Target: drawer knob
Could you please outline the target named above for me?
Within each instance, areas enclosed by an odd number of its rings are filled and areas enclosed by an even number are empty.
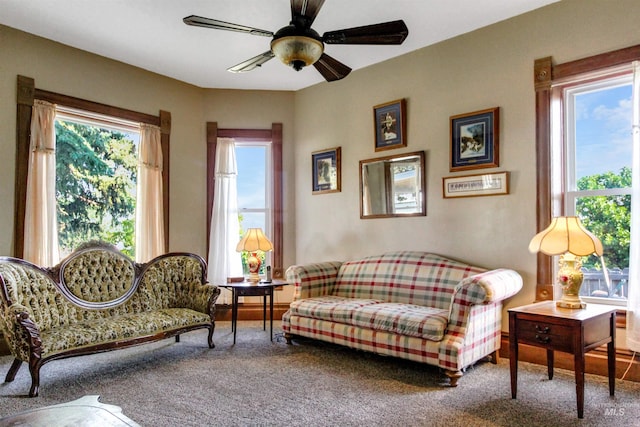
[[[536,341],[540,342],[541,343],[545,343],[545,344],[550,342],[550,337],[548,336],[541,336],[537,334],[535,336]]]
[[[546,326],[543,328],[542,329],[539,325],[535,325],[535,329],[537,333],[546,334],[548,334],[550,331],[550,327]]]

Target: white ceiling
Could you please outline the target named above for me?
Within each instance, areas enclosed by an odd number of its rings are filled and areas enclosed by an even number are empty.
[[[276,57],[252,72],[236,74],[225,71],[231,66],[269,50],[270,38],[234,32],[187,26],[181,20],[188,15],[198,15],[275,32],[290,22],[290,0],[0,0],[0,24],[15,28],[205,88],[296,90],[324,81],[320,74],[311,66],[297,72],[285,66]],[[328,45],[324,48],[326,53],[356,70],[558,1],[551,0],[326,0],[312,27],[321,35],[328,31],[403,19],[409,28],[409,35],[401,46]]]

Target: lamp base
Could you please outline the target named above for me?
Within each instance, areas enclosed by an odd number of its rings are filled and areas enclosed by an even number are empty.
[[[250,282],[257,284],[260,280],[259,272],[261,264],[261,260],[258,257],[256,252],[251,252],[247,260],[248,265],[250,274],[248,280]]]
[[[562,298],[555,303],[557,307],[573,309],[585,309],[586,303],[582,302],[579,295],[583,279],[583,274],[581,270],[581,260],[569,252],[560,257],[560,267],[558,273],[558,280],[562,290]]]
[[[560,300],[555,302],[557,307],[573,309],[582,309],[586,308],[586,303],[580,301],[576,302],[569,302]]]

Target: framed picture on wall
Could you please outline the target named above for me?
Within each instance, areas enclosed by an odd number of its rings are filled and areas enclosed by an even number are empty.
[[[341,191],[341,147],[312,152],[312,194],[321,194]]]
[[[451,158],[450,171],[456,171],[495,167],[499,167],[499,107],[454,116],[450,117],[450,145]]]
[[[443,198],[449,198],[500,195],[509,194],[509,172],[498,172],[493,173],[443,178]]]
[[[374,116],[375,151],[379,151],[403,147],[407,147],[406,136],[406,118],[405,114],[406,104],[405,98],[387,103],[375,106],[373,110]]]

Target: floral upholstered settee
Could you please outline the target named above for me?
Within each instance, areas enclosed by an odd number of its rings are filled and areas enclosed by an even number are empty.
[[[88,244],[73,253],[55,267],[45,269],[20,259],[8,257],[0,257],[0,328],[15,359],[6,376],[5,382],[12,382],[22,363],[28,362],[32,382],[29,396],[38,396],[40,367],[51,360],[117,349],[173,337],[178,343],[180,334],[197,329],[208,329],[208,347],[213,348],[214,317],[215,303],[220,291],[217,287],[206,283],[206,263],[199,255],[187,253],[171,253],[160,256],[144,264],[137,264],[114,248],[103,244]]]
[[[292,266],[286,272],[287,281],[294,286],[294,297],[289,309],[283,316],[283,329],[288,343],[296,335],[330,342],[358,349],[434,365],[444,369],[451,386],[455,386],[464,369],[475,362],[492,354],[494,364],[498,360],[501,338],[502,300],[518,293],[522,286],[522,278],[516,271],[505,269],[487,270],[426,252],[400,251],[347,262],[329,262]]]

